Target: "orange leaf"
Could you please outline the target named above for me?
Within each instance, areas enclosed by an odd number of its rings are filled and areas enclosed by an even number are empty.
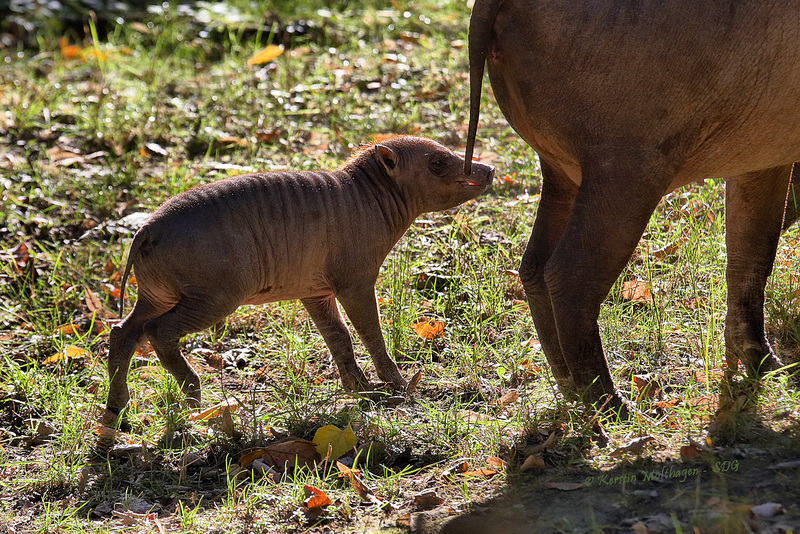
[[[88,351],[74,345],[68,345],[63,351],[49,357],[44,360],[43,364],[48,365],[55,364],[63,360],[76,359],[80,359],[84,358],[90,354]]]
[[[498,473],[496,470],[486,468],[474,470],[463,472],[463,476],[479,476],[490,477],[495,475]]]
[[[252,55],[247,61],[247,65],[250,66],[268,63],[282,54],[285,48],[281,45],[269,45]]]
[[[66,38],[62,37],[59,42],[59,46],[61,54],[65,59],[75,59],[79,57],[84,48],[80,45],[69,45]]]
[[[621,294],[622,298],[634,302],[652,302],[652,296],[646,282],[639,280],[633,280],[624,282]]]
[[[307,498],[306,498],[303,503],[308,509],[327,506],[333,503],[331,499],[321,490],[315,487],[308,485],[304,485],[304,490]]]
[[[486,461],[487,465],[497,469],[505,469],[505,462],[501,458],[494,456],[487,456]]]
[[[105,53],[94,47],[86,49],[82,51],[80,55],[82,60],[86,61],[90,58],[95,58],[101,62],[106,61],[107,57],[106,53]]]
[[[417,334],[424,339],[428,339],[428,340],[444,336],[443,335],[444,329],[444,323],[430,319],[426,319],[414,325],[414,329]]]
[[[78,325],[69,323],[71,324],[65,324],[57,328],[57,331],[65,335],[74,335],[80,333],[80,329]]]
[[[191,421],[202,420],[207,420],[213,418],[222,416],[223,410],[226,408],[230,408],[231,412],[235,411],[239,406],[238,401],[234,398],[230,398],[207,409],[197,412],[192,413],[189,418]]]
[[[245,467],[251,464],[255,459],[262,458],[264,454],[264,449],[259,449],[242,455],[239,462],[240,466]]]
[[[113,284],[105,283],[100,285],[109,295],[116,299],[120,299],[120,293],[121,293],[120,289],[116,287]]]

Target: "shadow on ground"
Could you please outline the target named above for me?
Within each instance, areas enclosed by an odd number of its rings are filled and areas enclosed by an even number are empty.
[[[581,466],[522,473],[508,478],[508,482],[500,496],[476,505],[471,513],[453,518],[422,514],[413,517],[411,532],[450,534],[585,533],[632,533],[641,534],[672,533],[777,533],[800,532],[800,422],[794,421],[791,427],[779,433],[772,430],[756,417],[738,414],[735,424],[737,428],[725,430],[736,437],[720,440],[721,445],[703,453],[695,461],[636,459],[606,472]]]

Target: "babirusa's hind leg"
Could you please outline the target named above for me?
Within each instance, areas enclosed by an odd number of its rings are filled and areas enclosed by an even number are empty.
[[[673,175],[659,155],[637,150],[633,147],[621,147],[610,144],[588,148],[581,162],[582,179],[567,224],[544,269],[544,277],[551,300],[560,347],[576,388],[588,403],[614,410],[622,416],[627,416],[626,402],[613,383],[603,350],[597,321],[601,304],[632,254],[659,200],[668,187]]]
[[[791,165],[748,174],[728,180],[726,184],[726,221],[728,310],[725,329],[726,359],[730,370],[735,370],[740,359],[750,375],[756,377],[765,372],[777,369],[782,366],[766,339],[764,324],[764,292],[767,279],[771,273],[783,220],[783,209],[791,173]]]
[[[524,253],[519,270],[520,278],[526,294],[538,338],[562,394],[572,398],[577,394],[569,367],[562,352],[555,322],[550,294],[544,279],[544,269],[566,226],[579,187],[562,174],[555,172],[544,159],[541,163],[543,182],[539,205],[531,236]]]
[[[181,353],[179,346],[180,339],[187,334],[200,331],[210,327],[226,317],[236,309],[238,305],[227,302],[215,302],[210,298],[202,296],[195,298],[181,297],[180,301],[169,311],[145,324],[144,332],[165,369],[173,376],[187,397],[189,405],[194,408],[199,406],[201,401],[201,388],[199,376]]]
[[[108,371],[110,381],[107,402],[107,411],[103,421],[107,425],[112,426],[117,423],[117,418],[129,402],[130,397],[127,379],[131,359],[137,347],[144,343],[144,323],[157,314],[143,299],[136,303],[133,309],[123,321],[112,328],[109,338]]]

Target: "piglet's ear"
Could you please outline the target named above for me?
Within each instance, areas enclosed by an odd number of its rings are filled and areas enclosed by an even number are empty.
[[[398,157],[395,151],[385,145],[377,144],[375,147],[378,157],[390,175],[393,174],[398,162]]]

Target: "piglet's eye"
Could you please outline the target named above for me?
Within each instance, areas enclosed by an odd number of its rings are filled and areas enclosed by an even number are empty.
[[[442,175],[446,167],[446,163],[441,159],[436,158],[432,160],[429,164],[429,170],[435,175]]]

